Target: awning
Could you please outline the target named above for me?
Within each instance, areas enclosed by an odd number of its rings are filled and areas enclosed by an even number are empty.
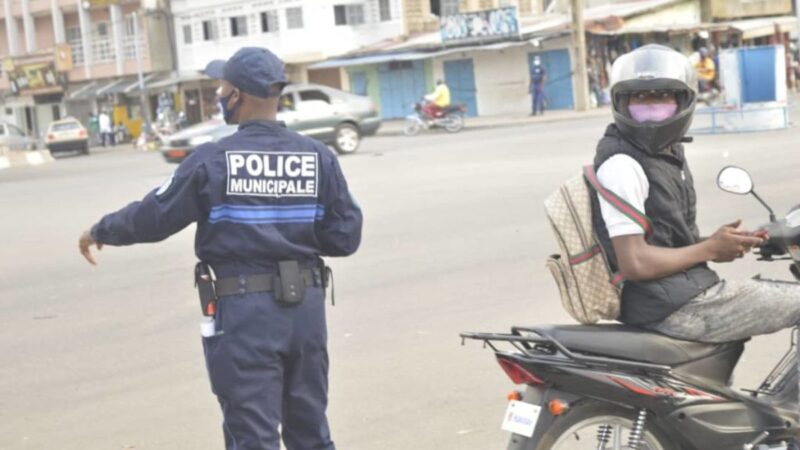
[[[96,95],[109,95],[123,93],[126,86],[130,84],[132,78],[120,78],[108,84],[97,90]]]
[[[409,61],[427,59],[443,56],[448,54],[472,51],[490,51],[526,45],[533,45],[533,40],[521,40],[517,41],[507,41],[486,45],[476,45],[461,47],[454,47],[432,52],[412,52],[372,55],[350,58],[333,59],[314,64],[307,68],[311,70],[343,67],[359,65],[366,65],[379,64],[397,61]]]
[[[781,16],[755,19],[742,20],[727,22],[730,27],[740,31],[742,35],[743,40],[753,39],[766,36],[770,36],[775,34],[776,25],[780,28],[781,32],[788,32],[796,34],[798,30],[798,18],[794,16]]]
[[[165,76],[167,76],[163,73],[159,73],[155,72],[143,76],[143,80],[146,91],[150,86],[150,84],[161,79]],[[138,76],[133,79],[131,83],[125,86],[123,92],[127,95],[133,94],[137,94],[139,90],[139,81]]]
[[[92,81],[87,83],[79,85],[74,85],[70,84],[70,88],[66,95],[66,100],[79,100],[85,98],[90,98],[85,94],[88,92],[94,93],[98,87],[100,83],[96,81]]]
[[[68,100],[88,100],[104,94],[109,89],[113,88],[113,86],[123,81],[119,79],[112,79],[114,80],[99,81],[94,81],[73,92],[68,95]]]
[[[206,80],[210,80],[211,78],[200,72],[191,72],[177,73],[173,72],[162,79],[146,85],[148,89],[155,89],[171,87],[183,83]]]

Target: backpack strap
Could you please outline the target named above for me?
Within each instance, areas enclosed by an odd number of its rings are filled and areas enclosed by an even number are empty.
[[[598,193],[610,204],[623,214],[632,220],[644,230],[646,237],[650,237],[653,232],[652,222],[645,214],[637,209],[629,203],[614,193],[604,188],[600,183],[594,169],[590,164],[584,167],[584,177],[594,190]]]

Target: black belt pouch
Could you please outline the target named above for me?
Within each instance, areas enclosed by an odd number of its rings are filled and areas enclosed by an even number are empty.
[[[280,261],[278,265],[279,284],[274,289],[274,294],[277,301],[288,306],[296,306],[302,303],[305,293],[305,283],[300,270],[298,261]]]

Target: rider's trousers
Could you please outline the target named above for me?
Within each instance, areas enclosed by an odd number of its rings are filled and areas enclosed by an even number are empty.
[[[643,326],[674,338],[703,342],[718,343],[742,339],[757,335],[773,333],[800,323],[800,284],[796,283],[770,280],[747,279],[749,280],[723,281],[691,300],[685,305],[662,321]]]

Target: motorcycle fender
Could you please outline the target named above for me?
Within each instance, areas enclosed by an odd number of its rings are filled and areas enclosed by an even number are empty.
[[[512,434],[507,449],[510,450],[535,450],[544,434],[552,424],[556,418],[550,413],[547,405],[550,400],[557,398],[565,401],[568,403],[575,403],[583,397],[543,386],[528,386],[522,397],[523,402],[540,406],[542,410],[532,437],[528,438],[522,435]]]

